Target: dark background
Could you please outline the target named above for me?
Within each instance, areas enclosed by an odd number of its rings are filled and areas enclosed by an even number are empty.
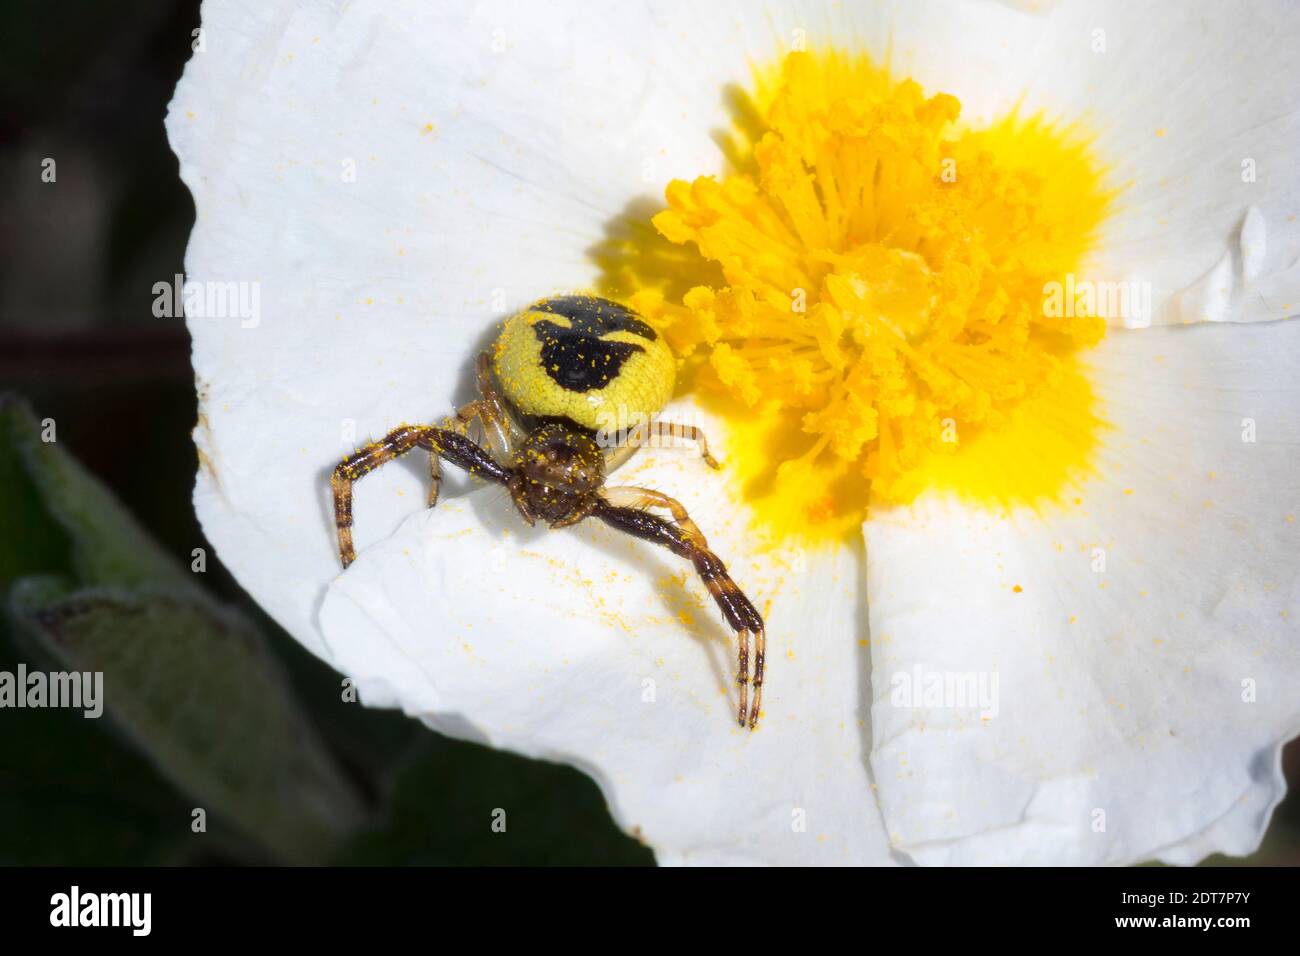
[[[38,417],[57,420],[59,444],[101,479],[165,549],[186,565],[193,548],[206,546],[189,501],[197,461],[189,434],[197,415],[184,320],[154,318],[152,285],[179,272],[195,213],[163,131],[162,118],[199,23],[197,0],[5,0],[0,5],[0,391],[23,395]],[[366,802],[368,816],[361,829],[322,851],[322,861],[369,864],[644,864],[654,862],[650,851],[614,828],[595,784],[573,769],[535,762],[440,737],[397,713],[371,711],[340,701],[339,678],[265,618],[228,576],[210,550],[205,588],[255,621],[292,681],[299,705]],[[106,719],[86,722],[76,711],[0,711],[0,864],[200,864],[274,861],[254,840],[195,838],[188,826],[194,801]],[[1255,863],[1300,864],[1300,804],[1293,795],[1281,808]],[[0,567],[0,596],[20,573],[64,573],[57,556],[45,556],[39,541],[19,540],[11,519],[0,548],[18,548]],[[8,623],[0,618],[0,670],[26,658]],[[509,807],[509,832],[492,833],[489,816],[495,807]],[[41,162],[46,156],[57,160],[57,183],[41,182]],[[1300,780],[1300,749],[1287,749],[1288,778]],[[0,518],[13,505],[10,488]]]

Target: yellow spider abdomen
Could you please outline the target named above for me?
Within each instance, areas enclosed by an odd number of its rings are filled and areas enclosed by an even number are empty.
[[[507,320],[494,350],[494,369],[506,398],[522,413],[528,416],[566,418],[585,428],[610,431],[629,428],[656,415],[673,395],[676,361],[662,337],[632,310],[602,297],[573,295],[545,299]]]

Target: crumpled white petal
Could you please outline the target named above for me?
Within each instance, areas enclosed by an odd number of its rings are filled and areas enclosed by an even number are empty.
[[[930,495],[909,508],[881,509],[865,525],[872,652],[873,769],[889,835],[900,849],[921,863],[1129,863],[1150,858],[1189,864],[1214,851],[1243,855],[1254,850],[1285,787],[1279,764],[1279,745],[1300,732],[1300,631],[1300,473],[1296,468],[1300,424],[1300,321],[1251,326],[1117,332],[1090,355],[1109,423],[1097,479],[1084,483],[1063,513],[991,515]],[[992,701],[912,694],[935,674],[993,690]]]
[[[866,772],[863,672],[845,554],[827,558],[840,592],[811,570],[801,579],[749,558],[722,478],[705,472],[678,489],[748,590],[772,605],[773,654],[766,724],[752,740],[731,728],[721,645],[713,671],[695,634],[716,621],[700,610],[692,627],[645,620],[645,602],[666,600],[639,573],[643,566],[590,528],[539,537],[534,549],[599,581],[615,573],[603,598],[638,623],[637,645],[618,643],[599,607],[530,605],[535,594],[490,589],[533,563],[496,538],[511,519],[497,510],[453,501],[424,517],[425,463],[414,460],[382,469],[357,487],[358,564],[325,596],[337,572],[326,479],[337,458],[402,421],[436,419],[470,395],[469,365],[502,314],[542,295],[592,283],[591,249],[637,200],[657,205],[668,180],[722,169],[713,134],[730,123],[723,90],[797,42],[830,43],[888,54],[930,89],[957,92],[971,121],[989,117],[1020,100],[1068,119],[1085,111],[1120,179],[1133,179],[1094,271],[1153,283],[1156,320],[1271,317],[1295,302],[1294,183],[1281,173],[1296,152],[1294,18],[1274,4],[1164,8],[1060,3],[1041,13],[982,3],[629,5],[604,18],[584,4],[487,3],[455,6],[400,0],[323,3],[207,0],[202,11],[205,47],[188,65],[166,123],[199,215],[185,263],[190,280],[259,282],[260,321],[189,317],[201,407],[196,510],[222,561],[268,612],[304,645],[362,680],[367,702],[400,705],[451,732],[580,763],[603,783],[621,823],[640,826],[664,859],[887,860]],[[419,642],[422,603],[467,626],[476,620],[470,601],[452,601],[450,567],[502,610],[498,627],[479,624],[474,656]],[[600,687],[641,676],[650,638],[664,645],[672,692],[653,709]],[[548,638],[519,650],[514,671],[502,647],[523,644],[505,608],[531,606],[528,629]],[[538,702],[538,669],[564,675],[564,704]],[[1229,255],[1229,307],[1209,316],[1226,281],[1222,267],[1204,295],[1197,286]],[[487,538],[500,574],[483,575],[467,539]],[[422,542],[456,526],[466,532],[432,554]],[[1259,160],[1257,182],[1241,183],[1238,152]],[[1092,28],[1107,29],[1108,53],[1089,50]],[[658,464],[644,473],[646,483],[673,482]],[[798,809],[806,810],[806,832],[792,829]],[[652,733],[673,712],[673,733]]]
[[[654,846],[660,863],[732,864],[737,863],[838,864],[889,860],[889,847],[870,799],[865,757],[870,737],[866,722],[867,656],[860,556],[847,551],[748,557],[750,539],[740,523],[723,518],[734,510],[702,461],[678,450],[643,451],[637,464],[615,474],[612,484],[643,484],[683,499],[746,592],[768,607],[770,642],[764,716],[757,734],[736,726],[735,641],[688,563],[592,520],[561,533],[523,527],[504,492],[488,488],[410,518],[393,536],[367,550],[329,590],[320,617],[334,664],[355,678],[366,703],[402,707],[437,728],[540,758],[570,762],[589,772],[602,787],[616,821]]]

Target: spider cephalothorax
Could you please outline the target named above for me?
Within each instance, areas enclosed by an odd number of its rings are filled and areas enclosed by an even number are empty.
[[[531,524],[540,518],[555,528],[574,523],[590,512],[605,479],[605,459],[601,448],[590,434],[561,422],[548,422],[527,435],[514,456],[512,472],[507,487],[521,515]]]
[[[481,478],[504,485],[518,511],[530,525],[540,520],[557,529],[593,516],[615,528],[664,547],[691,562],[738,638],[739,723],[755,728],[760,711],[765,655],[763,618],[737,586],[681,503],[648,488],[605,486],[606,475],[649,437],[649,428],[635,428],[612,447],[603,447],[597,436],[610,420],[648,420],[660,411],[672,393],[675,370],[673,357],[654,329],[633,312],[612,301],[590,296],[564,296],[544,300],[507,321],[493,351],[479,355],[476,371],[480,396],[439,425],[403,425],[338,464],[332,482],[340,558],[345,568],[355,557],[352,540],[352,483],[371,470],[418,446],[431,453],[430,506],[436,503],[443,458]],[[716,469],[703,434],[695,427],[656,422],[654,432],[695,441],[705,462]],[[753,706],[748,706],[750,636],[755,645]],[[468,437],[474,422],[482,429],[483,445]],[[650,508],[669,512],[671,521],[650,512]]]

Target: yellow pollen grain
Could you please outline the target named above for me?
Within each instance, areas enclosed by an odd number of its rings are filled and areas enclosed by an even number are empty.
[[[1068,301],[1112,198],[1083,130],[1013,113],[980,128],[962,127],[958,99],[894,77],[864,57],[829,51],[791,54],[776,68],[756,73],[755,90],[738,112],[728,175],[671,182],[653,227],[672,245],[649,277],[620,262],[606,277],[665,335],[703,401],[729,421],[729,466],[758,523],[780,539],[814,542],[855,535],[868,507],[908,502],[925,490],[942,489],[996,509],[1057,502],[1066,488],[1087,474],[1101,427],[1080,353],[1102,339],[1105,324],[1080,297]]]

